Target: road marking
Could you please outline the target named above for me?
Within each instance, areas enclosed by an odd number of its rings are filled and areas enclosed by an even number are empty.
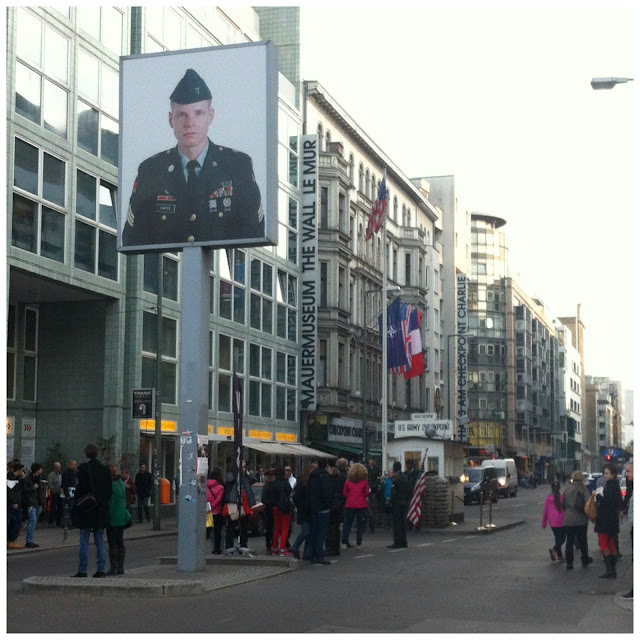
[[[367,554],[365,555],[355,556],[355,559],[359,559],[364,558],[373,557],[376,555],[374,554]]]
[[[423,547],[430,546],[434,543],[428,542],[430,543],[424,543],[417,545],[419,547]]]
[[[404,551],[408,548],[405,547],[404,548],[396,549],[389,549],[388,552],[390,553],[394,553]]]
[[[465,535],[465,539],[473,538],[476,536],[470,535],[466,536]]]
[[[455,539],[446,539],[448,540],[443,540],[442,543],[449,543],[455,541]]]

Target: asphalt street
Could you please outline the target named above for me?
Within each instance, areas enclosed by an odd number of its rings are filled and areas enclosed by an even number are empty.
[[[332,633],[376,632],[523,633],[632,633],[633,612],[614,605],[615,594],[628,591],[632,583],[631,556],[627,523],[623,523],[620,539],[623,558],[618,562],[618,580],[598,580],[604,568],[597,546],[596,535],[590,526],[589,543],[594,562],[588,569],[567,570],[563,564],[551,562],[548,552],[553,537],[550,529],[542,530],[540,524],[543,503],[549,488],[543,487],[519,491],[516,498],[502,499],[494,507],[494,522],[524,520],[526,524],[489,535],[474,535],[457,532],[408,532],[409,549],[387,550],[392,534],[383,530],[366,534],[362,550],[349,549],[327,567],[303,563],[296,571],[196,596],[158,599],[73,596],[63,593],[46,596],[21,592],[22,578],[38,575],[70,575],[76,571],[77,550],[68,548],[9,557],[7,573],[7,632],[70,632],[153,633],[222,632],[269,633],[283,632]],[[127,542],[127,566],[131,568],[153,565],[159,556],[177,554],[177,536]],[[464,507],[467,524],[478,517],[477,505]],[[249,545],[261,549],[264,540],[252,537]]]

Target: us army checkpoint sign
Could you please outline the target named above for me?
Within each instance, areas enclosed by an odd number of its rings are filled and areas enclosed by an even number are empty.
[[[278,74],[277,47],[269,41],[188,50],[125,56],[120,58],[120,108],[118,216],[118,250],[125,252],[174,251],[189,246],[213,247],[260,246],[277,244],[277,178]]]

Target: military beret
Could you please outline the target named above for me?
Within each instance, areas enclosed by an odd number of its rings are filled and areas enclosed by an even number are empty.
[[[208,87],[204,81],[194,69],[188,69],[185,74],[179,82],[170,97],[171,101],[178,104],[191,104],[205,100],[212,99],[212,95]]]

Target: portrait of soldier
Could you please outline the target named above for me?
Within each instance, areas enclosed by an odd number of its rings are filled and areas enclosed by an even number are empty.
[[[122,235],[123,246],[158,244],[182,244],[263,237],[265,223],[260,191],[255,179],[252,160],[249,155],[214,143],[209,137],[209,129],[214,119],[211,90],[195,70],[189,68],[170,95],[169,123],[178,144],[145,160],[140,164],[130,199]]]

